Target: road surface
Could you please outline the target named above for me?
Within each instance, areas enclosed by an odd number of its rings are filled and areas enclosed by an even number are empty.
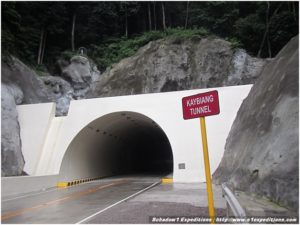
[[[106,179],[82,184],[66,188],[59,189],[55,188],[44,191],[19,196],[15,196],[10,198],[2,199],[1,222],[5,224],[12,223],[16,224],[39,223],[55,224],[56,223],[66,223],[70,224],[79,223],[83,223],[89,220],[91,216],[102,213],[120,203],[123,201],[136,195],[148,188],[156,185],[160,178],[143,179],[133,178],[115,178],[113,179]]]

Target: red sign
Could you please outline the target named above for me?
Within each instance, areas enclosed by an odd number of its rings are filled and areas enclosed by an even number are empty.
[[[183,117],[186,121],[186,119],[190,119],[209,116],[219,114],[220,112],[219,105],[218,92],[216,91],[210,91],[212,92],[208,92],[195,95],[191,96],[184,97],[182,100],[183,113]]]

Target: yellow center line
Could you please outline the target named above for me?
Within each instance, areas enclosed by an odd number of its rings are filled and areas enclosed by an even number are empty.
[[[1,216],[1,221],[2,221],[18,216],[27,212],[29,212],[41,209],[58,203],[62,203],[62,202],[80,197],[86,195],[90,194],[109,187],[119,184],[127,182],[122,180],[120,181],[114,182],[106,185],[95,187],[97,188],[92,188],[85,191],[80,192],[69,195],[63,198],[58,199],[44,203],[31,207],[18,210],[17,211],[9,212]]]

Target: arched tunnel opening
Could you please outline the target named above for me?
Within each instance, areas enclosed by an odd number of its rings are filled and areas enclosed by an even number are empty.
[[[63,179],[74,179],[106,177],[121,175],[165,176],[171,174],[173,170],[173,156],[171,146],[167,136],[158,124],[150,118],[138,113],[132,112],[116,112],[101,117],[91,122],[79,132],[70,144],[64,156],[60,170],[60,174]]]

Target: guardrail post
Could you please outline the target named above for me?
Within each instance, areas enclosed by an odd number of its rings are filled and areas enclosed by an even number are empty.
[[[246,214],[245,211],[238,201],[234,194],[231,191],[226,185],[224,182],[222,185],[222,195],[225,199],[226,200],[227,212],[227,217],[229,217],[229,208],[230,208],[233,214],[236,218],[246,218]]]

